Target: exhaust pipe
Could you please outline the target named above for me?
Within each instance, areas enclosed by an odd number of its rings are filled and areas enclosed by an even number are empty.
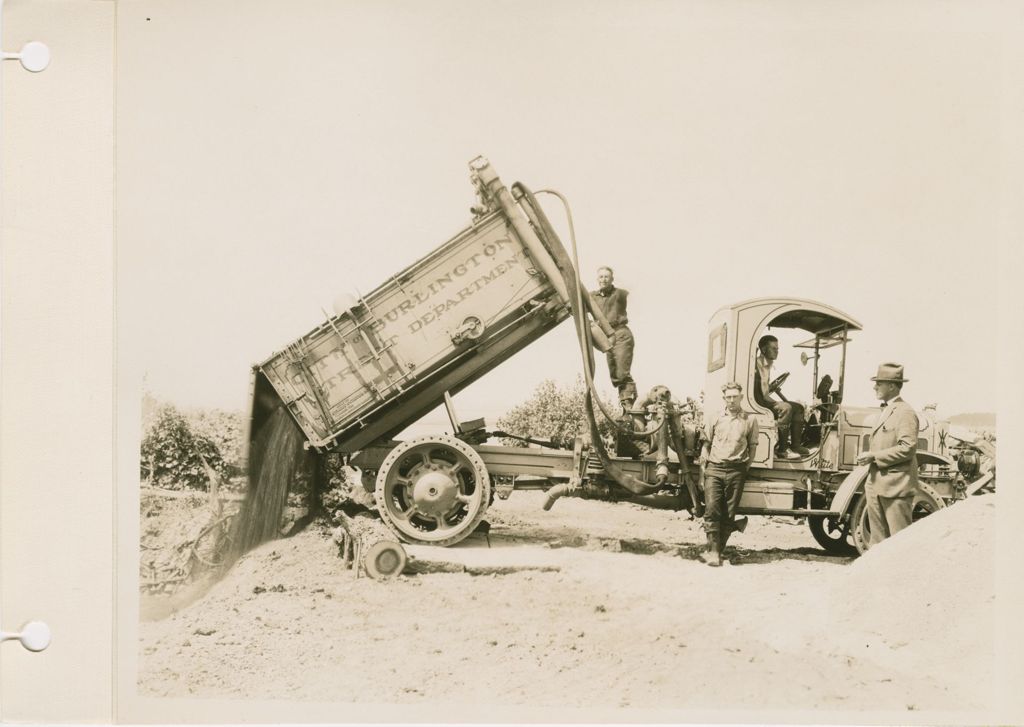
[[[572,485],[569,483],[563,483],[553,487],[546,491],[546,497],[542,507],[544,511],[550,511],[555,501],[568,493],[572,490]]]

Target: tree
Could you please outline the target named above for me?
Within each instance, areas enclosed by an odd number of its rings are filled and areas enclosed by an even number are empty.
[[[240,465],[243,449],[245,434],[244,428],[245,419],[242,413],[217,409],[195,409],[183,413],[195,436],[208,439],[214,443],[226,465],[225,471],[232,475],[243,474]]]
[[[580,435],[587,436],[589,432],[584,409],[586,387],[581,377],[577,377],[576,381],[570,385],[560,386],[550,379],[542,381],[537,387],[529,400],[511,409],[497,421],[498,428],[506,432],[520,436],[567,442]],[[595,417],[601,437],[608,443],[613,439],[612,425],[595,405]],[[620,411],[619,405],[605,398],[601,399],[609,413],[615,414]],[[504,444],[521,446],[520,442],[506,438]]]
[[[141,474],[144,479],[169,489],[195,488],[200,489],[209,485],[209,478],[204,461],[222,476],[227,472],[227,466],[216,443],[209,437],[195,430],[186,418],[172,404],[162,404],[155,409],[141,445]]]

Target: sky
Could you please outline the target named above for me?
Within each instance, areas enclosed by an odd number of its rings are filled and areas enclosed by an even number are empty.
[[[559,190],[571,204],[584,281],[594,284],[598,265],[614,266],[617,284],[631,291],[629,317],[637,341],[633,372],[641,391],[662,383],[681,396],[696,396],[703,386],[708,318],[721,306],[764,295],[810,298],[835,306],[863,324],[848,350],[846,403],[874,404],[869,378],[882,360],[904,363],[909,380],[903,394],[915,406],[938,403],[940,415],[996,410],[999,402],[993,363],[999,352],[995,278],[999,216],[1007,201],[1003,183],[1001,42],[966,4],[886,3],[884,24],[874,3],[594,2],[275,3],[202,2],[136,2],[119,5],[117,81],[117,302],[119,359],[153,395],[186,407],[246,408],[250,367],[319,324],[337,295],[369,291],[467,226],[474,198],[466,164],[479,154],[488,157],[505,183]],[[567,322],[457,396],[461,418],[495,417],[527,398],[542,378],[571,382],[582,370],[571,326]],[[568,246],[564,211],[547,196],[544,205]],[[785,346],[776,370],[800,372],[798,352]],[[611,394],[603,362],[597,376]]]

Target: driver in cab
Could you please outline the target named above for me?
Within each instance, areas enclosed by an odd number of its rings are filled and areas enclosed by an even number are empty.
[[[804,407],[799,403],[787,401],[781,391],[781,381],[775,383],[772,378],[772,367],[779,354],[779,343],[776,337],[769,334],[761,337],[758,342],[759,351],[755,357],[755,369],[753,393],[756,403],[772,412],[777,420],[778,440],[774,457],[781,459],[799,459],[809,455],[810,451],[802,445],[805,416]],[[780,400],[773,399],[773,394],[778,396]]]

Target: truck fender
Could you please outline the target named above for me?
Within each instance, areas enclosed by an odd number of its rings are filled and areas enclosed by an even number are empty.
[[[939,465],[956,468],[956,461],[949,457],[939,453],[918,450],[916,456],[919,467],[923,465]]]
[[[841,520],[847,513],[856,494],[862,490],[871,465],[862,465],[854,468],[843,481],[832,500],[830,510],[837,514],[837,518]]]

